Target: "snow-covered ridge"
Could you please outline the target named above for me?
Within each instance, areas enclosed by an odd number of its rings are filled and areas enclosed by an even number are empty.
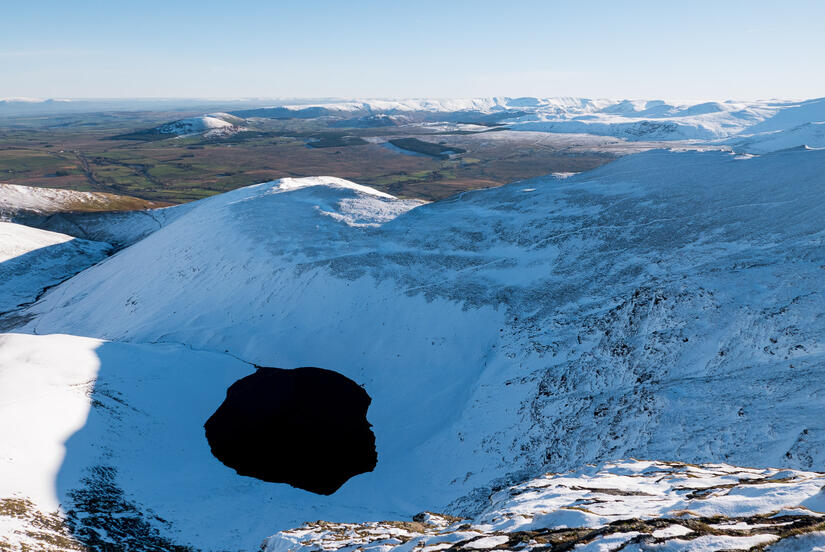
[[[810,122],[784,130],[776,130],[745,136],[738,136],[727,140],[726,143],[731,145],[737,151],[743,151],[749,153],[760,154],[803,146],[814,148],[825,148],[825,121]]]
[[[131,197],[99,192],[85,192],[61,189],[34,187],[0,183],[0,220],[8,219],[20,212],[26,212],[40,214],[48,214],[56,212],[75,211],[108,211],[130,209],[144,209],[156,206],[156,203]]]
[[[280,532],[265,541],[264,552],[303,552],[359,549],[365,552],[461,550],[546,550],[548,545],[566,546],[588,551],[629,550],[693,550],[744,549],[767,543],[801,551],[825,544],[825,474],[790,470],[740,468],[724,464],[690,465],[680,463],[631,460],[581,468],[575,472],[545,475],[491,494],[486,509],[470,520],[426,512],[416,515],[412,520],[359,523],[312,522],[295,529]]]
[[[271,183],[273,193],[288,191],[309,187],[320,186],[350,190],[387,199],[398,199],[391,195],[341,178],[327,176],[319,176],[319,177],[285,178],[275,181]]]
[[[71,190],[25,186],[0,183],[0,221],[7,221],[66,235],[67,240],[71,237],[98,242],[105,242],[119,248],[137,241],[191,208],[191,204],[160,208],[159,203],[128,196],[96,192],[83,192]],[[14,240],[7,237],[6,244]]]

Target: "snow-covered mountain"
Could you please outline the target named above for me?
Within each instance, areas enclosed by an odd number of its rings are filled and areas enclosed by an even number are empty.
[[[163,124],[153,128],[139,132],[138,134],[162,137],[166,136],[171,137],[201,135],[208,137],[218,137],[229,136],[244,130],[243,119],[226,113],[219,112],[200,116],[182,119]]]
[[[492,492],[551,471],[579,470],[583,464],[631,457],[692,462],[723,461],[741,465],[821,471],[825,464],[823,312],[825,151],[799,149],[754,157],[718,151],[654,151],[625,157],[598,169],[566,178],[545,177],[422,205],[335,178],[289,179],[252,186],[202,200],[147,237],[49,291],[25,312],[17,332],[3,337],[3,377],[14,384],[0,385],[0,416],[20,421],[0,441],[17,444],[1,466],[2,493],[28,497],[44,512],[60,501],[73,517],[77,535],[112,521],[95,509],[104,497],[118,496],[134,525],[172,542],[208,549],[251,549],[265,536],[313,519],[352,521],[407,518],[426,509],[478,519]],[[364,387],[372,400],[367,416],[377,441],[378,465],[327,497],[238,475],[211,455],[202,428],[232,382],[253,372],[254,365],[283,368],[314,366],[336,371]],[[51,451],[36,468],[26,462],[36,444],[23,437],[46,403],[11,400],[24,378],[44,378],[75,409],[47,440]],[[272,435],[283,454],[290,454],[290,443]]]

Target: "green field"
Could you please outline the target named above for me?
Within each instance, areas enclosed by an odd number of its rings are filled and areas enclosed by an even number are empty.
[[[320,120],[255,120],[251,130],[222,138],[187,137],[183,138],[147,139],[145,129],[193,114],[172,112],[98,113],[67,116],[0,119],[0,182],[37,186],[108,192],[168,203],[185,202],[259,182],[285,177],[335,175],[402,197],[436,200],[464,190],[493,186],[554,172],[588,170],[615,158],[614,153],[526,144],[517,133],[498,130],[494,141],[483,132],[453,131],[436,134],[424,126],[408,125],[401,127],[347,128]],[[384,146],[384,141],[422,155],[408,155]]]

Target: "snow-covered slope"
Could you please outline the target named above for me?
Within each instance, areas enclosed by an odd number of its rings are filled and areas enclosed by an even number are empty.
[[[27,303],[33,302],[43,290],[60,282],[103,259],[111,248],[110,244],[77,239],[67,235],[41,230],[7,222],[0,222],[0,315]]]
[[[726,141],[737,151],[759,154],[797,147],[825,148],[825,121],[819,122],[810,122],[785,130],[771,131],[743,137],[737,137]]]
[[[337,179],[287,180],[244,188],[195,203],[188,212],[143,240],[50,291],[26,313],[33,317],[19,332],[68,333],[129,342],[174,343],[229,354],[253,364],[279,367],[316,366],[337,371],[365,387],[373,401],[367,416],[375,434],[379,460],[375,471],[355,477],[329,498],[236,476],[224,480],[239,513],[255,511],[255,517],[228,516],[200,526],[195,511],[179,505],[186,496],[199,503],[214,483],[207,459],[168,449],[163,463],[191,457],[191,472],[211,475],[175,482],[179,496],[166,495],[171,479],[148,479],[142,449],[163,432],[184,430],[158,422],[168,407],[146,401],[156,387],[179,385],[187,369],[156,371],[157,377],[137,386],[117,362],[101,361],[100,374],[113,373],[111,388],[125,395],[117,415],[98,409],[66,455],[94,465],[98,453],[119,466],[113,480],[128,499],[151,509],[177,529],[182,540],[209,547],[252,546],[263,535],[313,519],[348,521],[405,517],[426,509],[476,516],[485,506],[490,489],[552,470],[578,469],[583,463],[634,457],[700,462],[721,460],[742,465],[819,469],[825,465],[823,312],[825,151],[799,150],[748,158],[724,152],[651,152],[626,157],[593,171],[561,179],[546,177],[419,206]],[[116,437],[121,423],[131,424],[130,440]],[[134,401],[143,415],[122,415]]]
[[[233,381],[252,372],[255,368],[224,354],[194,351],[181,345],[128,345],[66,335],[38,336],[0,334],[0,441],[3,445],[0,457],[0,547],[4,541],[15,550],[89,550],[80,546],[76,535],[94,530],[117,549],[131,542],[131,550],[172,550],[179,531],[146,510],[154,506],[177,522],[183,516],[188,538],[205,547],[241,549],[238,542],[255,541],[244,534],[241,539],[232,529],[253,527],[264,520],[242,520],[254,510],[253,501],[268,501],[265,493],[249,493],[249,485],[211,456],[202,427]],[[210,533],[224,534],[210,544]],[[125,496],[120,493],[120,484],[131,490]],[[142,495],[137,503],[133,491],[140,489]],[[248,492],[247,508],[241,508]],[[60,515],[52,515],[60,507]]]
[[[771,116],[760,122],[748,128],[748,133],[759,133],[790,129],[810,122],[825,121],[825,98],[820,98],[797,102],[776,103],[778,108],[773,112]]]
[[[266,541],[264,552],[307,552],[318,550],[408,551],[412,549],[432,552],[446,548],[474,550],[545,550],[549,546],[588,551],[630,550],[679,550],[684,551],[749,549],[760,544],[771,544],[769,550],[821,550],[825,545],[825,474],[784,470],[738,468],[724,464],[698,465],[642,461],[627,461],[583,468],[571,473],[546,475],[492,494],[484,511],[471,520],[430,513],[419,513],[414,520],[374,522],[358,524],[315,522],[273,536]]]
[[[107,242],[118,248],[129,246],[174,220],[192,208],[195,204],[187,203],[170,207],[122,211],[94,212],[60,212],[43,215],[19,212],[12,217],[13,221],[21,224],[89,240]]]

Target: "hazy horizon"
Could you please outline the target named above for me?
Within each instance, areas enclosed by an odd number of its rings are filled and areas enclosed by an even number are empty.
[[[503,8],[496,2],[343,3],[322,1],[286,5],[257,1],[235,2],[165,3],[154,0],[132,5],[85,0],[71,3],[46,1],[7,5],[0,27],[0,98],[145,99],[205,99],[454,98],[508,96],[715,100],[796,99],[825,97],[825,74],[815,70],[825,51],[825,2],[805,1],[786,3],[780,11],[771,2],[679,3],[638,2],[623,4],[592,0],[578,3],[519,2]]]
[[[263,105],[267,102],[274,102],[279,105],[298,104],[315,104],[380,101],[388,101],[441,100],[445,101],[496,98],[508,98],[512,99],[527,98],[545,99],[564,98],[572,98],[596,101],[602,100],[617,101],[665,101],[677,104],[691,104],[704,102],[801,102],[817,100],[825,98],[825,93],[819,96],[807,96],[791,97],[783,96],[748,98],[730,97],[689,97],[653,96],[643,97],[635,96],[573,95],[547,95],[539,96],[523,94],[501,95],[449,96],[352,96],[348,97],[276,96],[269,97],[263,96],[213,96],[163,96],[79,97],[26,97],[20,96],[0,97],[0,102],[27,104],[35,104],[39,103],[110,102],[173,102],[259,104]]]

